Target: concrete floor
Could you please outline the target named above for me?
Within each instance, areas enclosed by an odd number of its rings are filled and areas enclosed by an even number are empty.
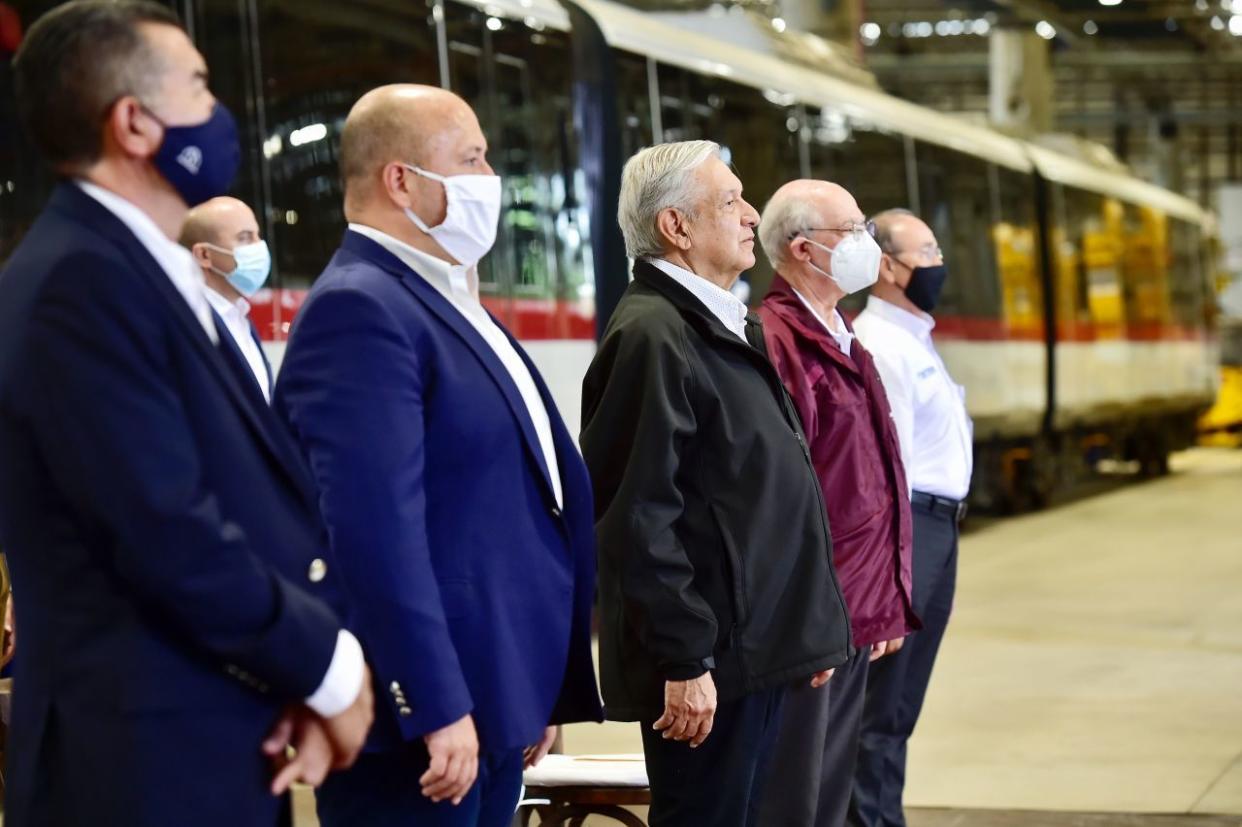
[[[912,742],[907,795],[912,827],[1102,827],[1109,825],[1236,827],[1242,817],[1242,451],[1202,449],[1176,456],[1171,477],[1116,490],[1036,514],[994,522],[963,537],[957,604],[918,732]],[[641,752],[636,725],[567,726],[564,743],[568,753]],[[1191,818],[1190,813],[1228,816]],[[1140,817],[1156,813],[1182,816]]]

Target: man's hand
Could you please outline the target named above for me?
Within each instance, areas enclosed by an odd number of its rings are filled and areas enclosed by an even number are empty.
[[[539,743],[527,747],[524,751],[524,769],[536,766],[543,758],[547,756],[559,733],[559,726],[550,726],[545,729],[543,737]]]
[[[904,644],[904,638],[897,638],[889,641],[881,641],[873,645],[869,658],[869,662],[873,662],[884,656],[894,654],[901,649]]]
[[[717,705],[717,693],[710,671],[697,678],[685,681],[665,681],[665,705],[663,716],[652,725],[654,730],[663,732],[663,738],[689,742],[690,748],[695,748],[705,741],[712,729]]]
[[[810,684],[812,688],[819,688],[825,685],[833,675],[835,673],[835,669],[829,669],[813,674]]]
[[[372,687],[372,677],[369,667],[364,667],[363,686],[353,704],[343,712],[329,719],[321,719],[325,733],[331,744],[334,757],[332,769],[345,769],[353,764],[362,748],[374,718],[374,695]]]
[[[333,767],[334,751],[322,719],[303,705],[287,709],[262,745],[263,752],[272,760],[276,773],[270,788],[273,795],[282,795],[295,781],[318,787]]]
[[[471,715],[466,716],[441,729],[424,736],[430,759],[429,767],[419,780],[422,794],[437,803],[450,798],[453,804],[458,806],[477,778],[479,744]]]

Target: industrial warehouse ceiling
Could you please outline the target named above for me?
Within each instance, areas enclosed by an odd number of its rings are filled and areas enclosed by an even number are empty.
[[[1213,54],[1242,52],[1242,0],[1048,0],[865,0],[865,21],[876,25],[865,30],[866,40],[868,47],[883,51],[906,51],[986,49],[986,42],[979,29],[995,26],[1031,26],[1060,47],[1091,49],[1135,49]],[[953,21],[987,21],[988,26],[954,26]]]

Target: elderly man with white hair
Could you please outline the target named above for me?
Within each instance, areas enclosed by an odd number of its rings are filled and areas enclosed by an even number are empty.
[[[777,274],[759,312],[771,358],[802,419],[832,528],[834,560],[850,612],[855,652],[822,692],[799,687],[788,692],[776,748],[768,769],[771,780],[760,818],[764,827],[839,827],[846,819],[857,757],[869,662],[900,647],[905,635],[919,627],[911,599],[911,517],[899,443],[884,389],[872,358],[856,339],[836,303],[875,282],[882,254],[854,198],[843,188],[827,181],[799,180],[783,185],[765,206],[760,233],[761,243]]]
[[[649,147],[631,158],[623,170],[619,217],[628,252],[635,260],[634,279],[614,312],[584,383],[581,445],[594,484],[600,579],[602,687],[608,719],[640,722],[652,794],[650,825],[758,826],[762,781],[787,686],[822,686],[852,652],[847,614],[831,563],[831,542],[821,494],[796,412],[763,350],[763,334],[754,316],[728,290],[742,271],[754,265],[755,210],[742,198],[742,186],[711,141],[693,141]]]

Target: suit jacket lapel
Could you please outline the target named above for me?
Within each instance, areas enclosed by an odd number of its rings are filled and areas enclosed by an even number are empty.
[[[171,316],[198,353],[204,359],[241,412],[244,419],[297,491],[314,507],[317,503],[317,496],[307,473],[265,404],[261,413],[248,397],[199,321],[167,275],[142,244],[115,215],[73,185],[62,185],[54,197],[63,198],[62,205],[75,217],[118,245],[139,273],[143,275],[165,301]],[[228,332],[221,332],[222,339]]]
[[[471,324],[436,288],[377,243],[357,233],[347,232],[343,246],[397,276],[403,285],[425,306],[463,341],[482,365],[504,397],[512,414],[518,423],[528,452],[536,467],[540,470],[546,493],[550,500],[555,496],[541,446],[525,402],[511,376],[492,348]]]

